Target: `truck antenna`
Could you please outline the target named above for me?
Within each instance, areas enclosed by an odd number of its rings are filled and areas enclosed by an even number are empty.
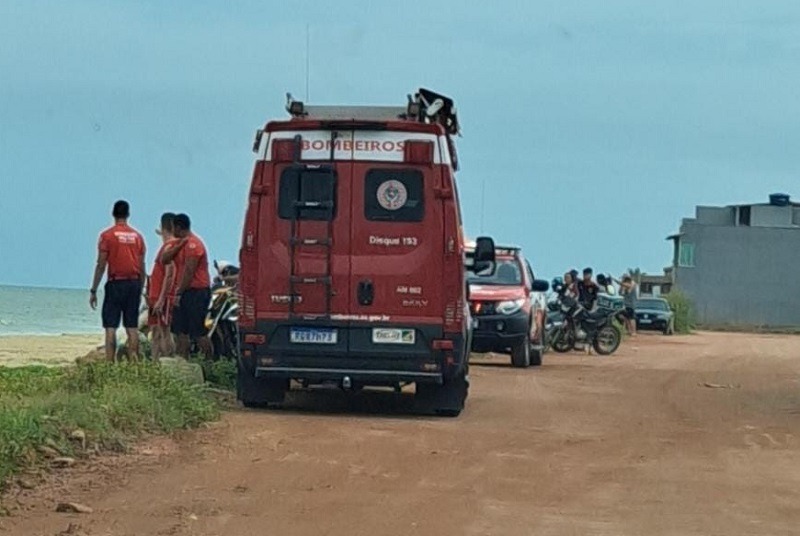
[[[485,176],[482,181],[481,201],[480,218],[480,233],[484,233],[484,224],[485,202],[485,197],[486,181]]]
[[[307,102],[309,102],[310,86],[310,26],[307,22],[306,27],[306,70],[305,74],[306,78],[305,83],[306,83],[305,100]]]

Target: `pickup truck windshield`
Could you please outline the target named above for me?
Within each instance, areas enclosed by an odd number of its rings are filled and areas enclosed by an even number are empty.
[[[516,260],[506,259],[498,259],[496,263],[496,268],[493,276],[483,276],[470,274],[468,279],[470,283],[478,285],[506,285],[513,286],[522,284],[522,273],[519,264]]]

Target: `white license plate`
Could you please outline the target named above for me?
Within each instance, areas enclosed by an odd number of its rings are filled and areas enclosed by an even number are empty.
[[[411,345],[415,344],[415,330],[411,329],[381,328],[373,328],[372,333],[372,342],[376,344],[402,344]]]
[[[643,318],[638,321],[642,324],[650,324],[652,321],[649,319],[647,318]]]
[[[336,329],[304,328],[292,328],[290,331],[290,342],[298,344],[336,344],[338,340],[338,334]]]

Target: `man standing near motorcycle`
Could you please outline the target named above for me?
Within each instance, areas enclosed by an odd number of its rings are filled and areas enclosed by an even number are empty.
[[[162,239],[162,245],[157,254],[149,280],[147,296],[149,313],[148,324],[152,333],[152,358],[158,358],[172,355],[175,351],[174,344],[170,330],[172,306],[174,299],[173,291],[175,290],[175,262],[164,264],[161,258],[164,250],[174,242],[173,225],[175,214],[171,213],[164,213],[161,217],[161,227],[156,231]]]
[[[185,358],[189,357],[192,339],[196,341],[201,351],[208,357],[212,357],[212,349],[206,333],[205,320],[210,300],[210,278],[207,251],[201,239],[191,231],[190,218],[185,214],[177,214],[173,220],[174,235],[177,240],[170,246],[165,247],[161,257],[164,263],[174,262],[177,281],[171,332],[177,336],[177,353]]]
[[[112,214],[116,224],[100,233],[97,261],[90,293],[90,308],[97,309],[97,291],[104,274],[107,274],[102,311],[102,321],[105,332],[105,347],[106,359],[111,362],[115,361],[117,346],[116,333],[121,321],[126,330],[129,355],[135,360],[139,355],[139,340],[138,319],[144,281],[146,277],[145,262],[145,243],[142,235],[128,224],[130,209],[128,202],[120,200],[114,204]]]
[[[599,293],[599,288],[593,280],[593,268],[588,267],[583,270],[583,279],[578,282],[579,301],[584,308],[590,311],[593,309]]]

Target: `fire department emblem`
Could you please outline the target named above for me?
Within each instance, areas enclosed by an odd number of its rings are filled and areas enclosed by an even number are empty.
[[[406,204],[408,197],[407,189],[403,183],[397,180],[392,179],[384,182],[377,188],[377,199],[379,203],[384,209],[392,211],[400,209]]]

